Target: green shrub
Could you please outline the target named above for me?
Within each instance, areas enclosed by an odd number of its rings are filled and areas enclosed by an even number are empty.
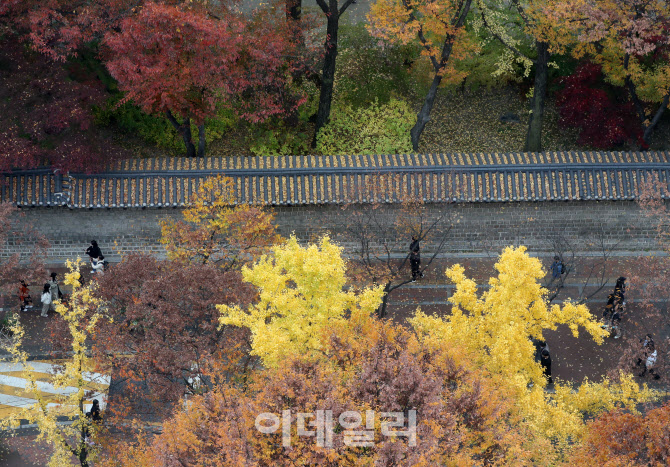
[[[335,99],[339,102],[356,108],[368,106],[376,101],[383,104],[388,103],[394,95],[407,95],[415,92],[416,82],[410,74],[412,64],[420,55],[420,51],[416,45],[396,45],[387,43],[371,37],[363,23],[351,26],[341,26],[338,46],[337,69],[335,79]]]
[[[185,151],[183,140],[166,118],[149,115],[145,113],[137,106],[129,102],[117,107],[121,96],[116,96],[109,99],[105,106],[97,107],[94,111],[95,123],[102,126],[115,126],[123,132],[131,135],[138,136],[148,143],[175,154],[181,154]],[[206,140],[208,144],[219,139],[236,124],[236,120],[231,111],[224,110],[215,118],[205,120],[206,131]],[[193,142],[197,142],[198,132],[196,125],[191,126]]]
[[[289,128],[280,121],[276,121],[271,124],[266,124],[256,127],[249,141],[249,149],[254,155],[263,156],[297,155],[308,154],[310,149],[310,131],[304,123],[295,128]]]
[[[317,140],[317,150],[323,154],[394,154],[411,152],[410,130],[415,122],[416,114],[405,101],[392,98],[388,104],[381,104],[377,101],[365,108],[356,109],[351,106],[335,106],[331,114],[330,121],[319,133]]]

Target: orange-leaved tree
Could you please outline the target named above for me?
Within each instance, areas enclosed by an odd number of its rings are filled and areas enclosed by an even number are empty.
[[[645,415],[627,413],[622,411],[616,411],[605,413],[587,425],[586,434],[582,443],[571,456],[567,465],[597,465],[609,467],[621,466],[634,467],[658,467],[667,466],[670,458],[670,403],[666,402],[663,406],[650,410]]]
[[[407,43],[417,40],[423,49],[423,54],[430,60],[434,77],[421,109],[417,116],[417,120],[411,131],[411,140],[414,150],[417,151],[420,137],[430,118],[430,114],[437,94],[438,87],[443,80],[458,83],[464,78],[464,74],[456,70],[450,61],[452,54],[457,58],[465,56],[475,50],[474,44],[470,43],[465,33],[465,21],[473,0],[446,0],[439,2],[427,0],[377,0],[372,6],[368,16],[370,33],[374,36],[394,42]]]
[[[573,53],[578,59],[585,55],[601,66],[607,80],[616,85],[625,87],[634,106],[641,132],[641,145],[643,149],[648,148],[653,133],[670,101],[670,5],[665,0],[600,0],[596,2],[581,0],[564,0],[544,7],[545,14],[554,22],[565,24],[574,37]]]
[[[160,241],[165,246],[169,258],[185,263],[216,264],[227,270],[236,268],[253,259],[272,245],[281,240],[273,223],[274,216],[261,207],[247,204],[237,204],[234,180],[219,176],[204,180],[183,213],[184,220],[176,221],[168,219],[161,221],[162,236]]]
[[[229,385],[223,385],[211,393],[191,399],[190,404],[164,425],[164,432],[150,443],[131,448],[118,465],[162,466],[249,465],[270,466],[309,465],[340,466],[405,465],[471,465],[476,462],[488,465],[531,461],[530,452],[525,448],[533,436],[520,422],[513,428],[507,410],[508,404],[493,393],[479,375],[457,365],[444,349],[436,350],[422,344],[409,329],[373,318],[359,316],[356,320],[330,329],[324,335],[323,353],[316,355],[295,355],[282,361],[277,367],[261,371],[246,392]],[[390,421],[401,423],[389,431]]]

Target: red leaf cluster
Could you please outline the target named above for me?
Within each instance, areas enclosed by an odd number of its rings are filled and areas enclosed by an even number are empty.
[[[44,56],[28,50],[14,38],[10,37],[0,42],[0,138],[0,172],[15,168],[31,168],[47,162],[62,169],[89,172],[111,159],[122,155],[122,151],[94,131],[92,109],[93,105],[101,103],[105,97],[102,84],[96,79],[83,76],[84,81],[75,81],[71,77],[67,66],[51,61]]]
[[[242,329],[225,327],[219,331],[216,304],[245,305],[254,297],[254,291],[242,282],[238,272],[224,272],[219,268],[208,265],[186,265],[157,260],[152,256],[134,255],[128,257],[100,279],[98,293],[106,303],[108,319],[101,320],[93,342],[94,349],[101,361],[110,361],[115,375],[127,378],[123,391],[125,400],[114,400],[116,409],[124,411],[128,404],[151,403],[158,409],[168,407],[187,393],[199,393],[198,384],[206,391],[217,381],[212,368],[227,364],[237,365],[246,354],[247,335]]]
[[[558,92],[556,101],[559,108],[562,126],[579,129],[578,144],[590,146],[599,149],[609,149],[633,141],[640,144],[645,144],[642,140],[642,130],[636,116],[633,103],[629,101],[620,101],[611,96],[616,90],[607,89],[604,84],[603,77],[600,66],[589,62],[585,62],[579,65],[575,73],[562,79],[563,89]],[[626,94],[618,91],[618,95]]]
[[[118,26],[119,20],[134,12],[145,0],[0,0],[0,21],[5,27],[18,33],[38,51],[57,61],[65,61],[69,56],[76,55],[77,50],[84,44],[100,38],[108,31]]]
[[[135,101],[146,113],[161,114],[169,111],[194,120],[197,126],[204,123],[205,118],[214,116],[220,103],[233,105],[243,117],[255,122],[286,111],[284,103],[290,101],[295,107],[305,101],[285,97],[288,74],[287,58],[294,46],[287,33],[288,29],[277,28],[271,13],[261,13],[252,21],[232,11],[225,11],[220,18],[214,18],[205,11],[153,3],[146,3],[139,13],[122,20],[119,33],[109,33],[105,38],[107,67],[122,89],[127,92],[126,98]]]

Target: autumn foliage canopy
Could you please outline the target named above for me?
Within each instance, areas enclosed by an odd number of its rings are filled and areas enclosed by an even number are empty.
[[[631,141],[642,143],[642,131],[636,116],[634,106],[630,99],[621,98],[626,95],[622,88],[603,85],[603,76],[599,65],[584,61],[577,69],[575,73],[562,79],[563,89],[558,93],[556,102],[559,107],[562,125],[579,129],[578,143],[592,147],[605,149],[622,145]]]

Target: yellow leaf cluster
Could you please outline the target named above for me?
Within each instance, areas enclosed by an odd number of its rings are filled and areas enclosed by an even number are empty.
[[[377,0],[372,4],[367,18],[369,23],[367,27],[372,36],[391,42],[406,44],[418,41],[422,48],[422,55],[434,62],[431,67],[433,72],[441,75],[444,84],[458,84],[468,75],[465,71],[456,69],[454,63],[478,52],[481,48],[465,31],[465,27],[457,27],[456,23],[461,11],[462,3],[456,0],[443,0],[438,2],[427,0]],[[448,44],[452,45],[451,57],[445,63],[441,59],[442,50]]]
[[[221,314],[220,324],[250,328],[252,339],[252,353],[260,357],[266,366],[273,367],[288,355],[308,353],[320,349],[325,330],[330,326],[347,319],[357,320],[360,315],[371,315],[380,304],[383,292],[382,287],[366,288],[357,292],[353,290],[344,291],[346,266],[341,254],[341,248],[331,242],[327,236],[320,239],[319,243],[301,247],[293,235],[287,243],[273,246],[271,255],[264,255],[251,267],[242,267],[243,280],[259,288],[259,300],[244,310],[237,306],[216,305]]]
[[[16,338],[14,345],[10,350],[15,362],[23,365],[28,383],[26,388],[38,403],[3,421],[3,425],[11,425],[16,419],[27,419],[29,423],[37,424],[38,438],[46,440],[54,448],[49,463],[49,467],[60,467],[70,464],[72,454],[78,456],[81,449],[92,450],[82,441],[82,430],[91,424],[84,414],[83,404],[87,394],[85,375],[94,365],[87,355],[88,350],[86,341],[93,333],[102,313],[100,300],[94,296],[95,283],[83,287],[80,281],[81,277],[80,271],[83,261],[79,258],[74,262],[67,260],[67,265],[69,272],[65,274],[65,284],[73,287],[68,304],[61,301],[55,302],[57,312],[67,323],[71,338],[72,356],[63,362],[61,371],[54,375],[50,382],[56,389],[74,388],[78,390],[58,395],[46,400],[39,388],[34,374],[35,370],[28,361],[28,355],[21,347],[24,331],[19,321],[14,324],[13,329]],[[73,420],[71,425],[58,424],[58,419],[63,415]],[[95,427],[90,427],[91,432],[95,431]]]
[[[605,332],[585,306],[568,302],[561,306],[548,306],[547,291],[538,282],[545,274],[539,260],[528,255],[524,246],[517,248],[509,247],[504,250],[495,266],[498,275],[489,280],[489,289],[478,296],[476,283],[466,277],[462,266],[456,265],[446,271],[446,275],[456,286],[456,291],[449,300],[453,305],[451,316],[444,317],[428,316],[419,310],[410,321],[417,333],[428,343],[436,347],[447,347],[455,349],[455,359],[480,369],[491,378],[508,397],[516,403],[516,408],[532,429],[549,438],[564,440],[579,435],[584,427],[583,417],[586,413],[595,414],[616,406],[633,407],[636,402],[650,400],[653,396],[646,388],[640,389],[629,376],[623,375],[618,383],[606,380],[601,383],[586,382],[575,391],[569,384],[555,383],[556,397],[544,392],[546,383],[541,366],[534,360],[535,350],[531,338],[543,339],[543,331],[556,329],[558,324],[566,324],[575,336],[581,327],[598,343],[602,343]]]
[[[280,240],[272,223],[274,218],[272,214],[258,207],[238,203],[233,179],[221,176],[206,178],[191,199],[189,207],[183,211],[183,222],[166,219],[161,221],[162,236],[160,242],[165,246],[169,259],[187,263],[197,262],[204,263],[225,263],[226,266],[251,259],[267,246]]]

